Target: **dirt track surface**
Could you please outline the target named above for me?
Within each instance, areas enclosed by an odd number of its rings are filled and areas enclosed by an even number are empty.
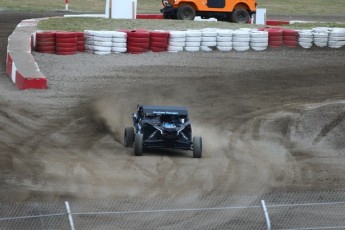
[[[85,53],[72,56],[61,56],[33,53],[42,71],[49,78],[49,89],[45,91],[18,91],[1,69],[0,88],[0,181],[0,199],[9,201],[95,198],[188,197],[281,191],[324,190],[343,190],[345,182],[344,137],[345,100],[344,65],[345,48],[338,50],[328,49],[296,50],[284,49],[255,52],[170,53],[133,55],[126,54],[122,55],[98,56]],[[200,159],[191,159],[191,152],[162,150],[145,152],[143,157],[134,157],[132,149],[124,148],[122,144],[123,128],[131,125],[130,114],[134,112],[137,104],[185,105],[189,107],[195,135],[200,134],[204,142],[204,157]]]

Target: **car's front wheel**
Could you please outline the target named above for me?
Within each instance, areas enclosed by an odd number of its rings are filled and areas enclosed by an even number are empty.
[[[134,148],[134,155],[137,156],[142,156],[143,154],[143,134],[137,134],[135,135]]]
[[[134,138],[134,128],[132,127],[126,127],[124,133],[124,146],[127,147],[131,147],[133,146]]]
[[[182,6],[178,8],[177,13],[177,19],[184,20],[194,20],[195,16],[195,10],[192,6],[188,5],[182,5]]]
[[[202,156],[202,138],[200,136],[196,136],[194,137],[193,138],[193,158],[201,158]]]
[[[231,21],[235,23],[245,23],[249,22],[250,16],[249,12],[246,9],[240,8],[236,9],[231,13]]]

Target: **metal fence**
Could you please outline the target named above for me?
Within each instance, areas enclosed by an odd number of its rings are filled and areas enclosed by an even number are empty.
[[[92,229],[237,229],[278,229],[282,230],[293,229],[345,229],[345,191],[332,192],[276,193],[261,195],[252,195],[205,197],[177,199],[107,200],[101,200],[41,203],[0,203],[0,229],[23,229],[27,230],[34,229],[46,230],[57,229],[81,229],[85,230]]]

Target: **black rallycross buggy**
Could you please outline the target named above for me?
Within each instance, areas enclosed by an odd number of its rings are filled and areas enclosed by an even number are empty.
[[[194,158],[202,158],[202,139],[199,135],[192,138],[192,130],[188,115],[188,111],[186,107],[174,106],[156,106],[138,105],[137,112],[132,115],[134,126],[125,128],[124,135],[124,143],[125,147],[132,147],[134,143],[134,154],[137,156],[141,156],[144,149],[155,148],[169,148],[187,150],[192,150]]]

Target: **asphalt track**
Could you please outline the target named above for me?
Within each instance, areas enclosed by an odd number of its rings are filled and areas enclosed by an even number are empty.
[[[89,54],[80,54],[66,57],[33,53],[42,71],[49,78],[49,89],[45,91],[17,91],[4,72],[7,38],[20,19],[44,16],[40,14],[22,14],[0,13],[1,30],[0,127],[0,170],[1,174],[0,200],[7,201],[73,199],[97,199],[159,197],[195,197],[209,195],[228,195],[232,194],[298,191],[343,190],[345,182],[344,138],[345,118],[344,48],[338,50],[314,48],[310,50],[296,49],[269,50],[264,52],[228,53],[215,52],[209,53],[196,53],[125,55],[116,55],[101,57]],[[124,148],[122,144],[123,128],[131,124],[130,113],[134,111],[137,103],[183,105],[190,107],[195,134],[200,134],[204,140],[204,158],[193,159],[190,152],[176,151],[147,151],[143,157],[134,157],[131,149]]]

